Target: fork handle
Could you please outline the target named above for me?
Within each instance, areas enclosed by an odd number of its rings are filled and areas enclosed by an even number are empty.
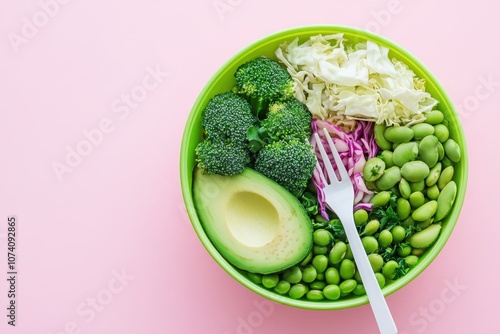
[[[352,215],[346,214],[345,217],[339,217],[343,224],[354,258],[356,264],[366,291],[369,301],[377,323],[381,334],[396,334],[398,331],[387,304],[374,273],[363,246],[355,225]]]

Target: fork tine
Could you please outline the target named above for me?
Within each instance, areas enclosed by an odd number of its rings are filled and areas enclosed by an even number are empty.
[[[335,146],[326,128],[323,128],[324,131],[326,139],[329,144],[334,158],[337,166],[338,171],[340,175],[340,181],[344,180],[349,179],[349,177],[346,169]]]
[[[338,183],[339,182],[336,176],[335,172],[328,156],[324,148],[320,138],[318,134],[316,133],[315,132],[316,144],[317,144],[323,159],[323,162],[327,171],[328,177],[330,183],[336,182]],[[325,179],[325,184],[328,184]]]

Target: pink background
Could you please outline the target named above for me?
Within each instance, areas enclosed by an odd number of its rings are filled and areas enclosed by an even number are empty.
[[[306,24],[339,24],[371,29],[397,42],[415,54],[438,77],[460,110],[469,150],[469,184],[463,212],[448,244],[432,265],[411,284],[387,298],[401,333],[500,333],[497,280],[500,226],[493,212],[498,206],[494,190],[499,188],[499,162],[492,158],[497,143],[500,99],[500,72],[499,21],[495,1],[411,1],[407,0],[339,1],[188,0],[184,1],[62,0],[0,0],[0,154],[1,158],[0,193],[0,333],[180,333],[232,334],[237,333],[377,333],[369,305],[342,311],[306,311],[268,302],[231,279],[210,257],[197,238],[184,211],[179,182],[179,148],[184,125],[196,96],[217,68],[247,44],[278,30]],[[7,215],[18,216],[18,315],[16,328],[7,325],[6,240]],[[80,161],[70,157],[71,168],[54,173],[53,164],[64,164],[69,151],[79,149],[86,154]],[[95,141],[91,147],[85,145],[85,133]],[[132,93],[137,102],[124,100]]]

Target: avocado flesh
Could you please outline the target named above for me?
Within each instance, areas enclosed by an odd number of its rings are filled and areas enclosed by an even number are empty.
[[[211,174],[203,174],[199,169],[195,172],[193,184],[193,196],[195,207],[204,230],[214,246],[227,261],[239,268],[250,272],[266,274],[280,271],[290,267],[302,261],[308,254],[312,247],[312,224],[308,216],[298,199],[280,185],[263,175],[247,167],[242,173],[231,176],[222,176]]]

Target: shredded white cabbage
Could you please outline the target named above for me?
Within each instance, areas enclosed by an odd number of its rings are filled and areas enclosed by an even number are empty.
[[[371,41],[350,46],[344,45],[347,41],[342,34],[313,36],[301,45],[297,38],[290,43],[283,43],[275,52],[278,59],[282,61],[293,78],[296,86],[296,98],[307,106],[314,117],[325,120],[342,119],[367,120],[390,125],[409,125],[423,121],[425,113],[432,110],[438,103],[425,89],[425,81],[416,77],[415,73],[400,61],[388,57],[388,49]]]

